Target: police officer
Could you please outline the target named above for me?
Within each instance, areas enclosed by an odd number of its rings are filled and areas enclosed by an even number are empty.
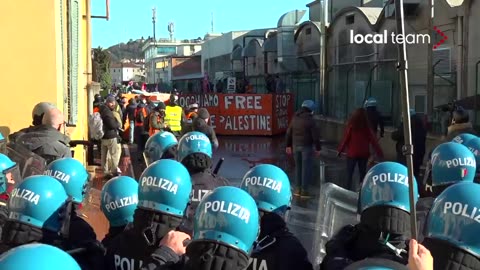
[[[480,139],[478,136],[467,141],[464,145],[474,154],[477,164],[480,164]],[[477,173],[478,171],[480,168],[477,168]]]
[[[321,269],[342,269],[354,262],[369,258],[381,258],[396,261],[402,264],[407,265],[407,255],[405,251],[406,245],[405,241],[410,238],[410,212],[408,170],[404,165],[393,162],[382,162],[371,168],[365,177],[359,196],[359,203],[360,223],[354,226],[349,225],[345,227],[326,244],[326,255],[321,265]],[[415,179],[414,190],[415,204],[418,197],[418,191]]]
[[[182,259],[189,258],[185,261],[179,258],[177,247],[183,244],[176,241],[182,238],[173,239],[174,241],[162,241],[162,252],[155,256],[155,263],[148,266],[150,270],[157,269],[210,270],[244,270],[248,265],[254,242],[257,238],[259,231],[259,215],[255,201],[247,192],[235,187],[219,187],[205,197],[199,205],[195,217],[195,229],[192,240],[186,248],[186,256]],[[166,263],[178,261],[174,266]]]
[[[425,237],[423,244],[431,253],[434,259],[434,269],[443,269],[447,270],[460,269],[480,269],[480,244],[478,236],[480,229],[479,217],[480,199],[480,185],[473,183],[466,182],[453,185],[440,194],[434,202],[428,216]]]
[[[69,254],[54,246],[42,244],[26,244],[13,249],[0,256],[0,270],[26,269],[47,270],[53,269],[72,270],[80,270],[81,268],[73,258]]]
[[[166,125],[168,126],[171,131],[176,137],[180,137],[182,133],[182,123],[185,122],[186,118],[182,108],[178,103],[178,95],[174,93],[172,93],[170,97],[168,105],[166,107],[164,120]]]
[[[102,241],[102,245],[108,245],[108,242],[126,229],[127,224],[133,222],[133,215],[138,203],[138,182],[133,178],[126,176],[120,176],[111,179],[103,186],[101,194],[101,209],[104,214],[110,223],[109,232]]]
[[[82,203],[88,190],[89,175],[82,163],[75,159],[71,158],[64,158],[53,161],[46,168],[45,174],[57,179],[64,187],[68,196],[73,200],[73,208],[71,212],[69,234],[66,243],[67,249],[85,248],[84,252],[74,254],[73,256],[82,267],[82,269],[100,269],[98,263],[103,261],[104,250],[100,243],[97,239],[96,234],[92,227],[83,219],[77,214],[77,210]]]
[[[15,181],[19,181],[20,175],[18,169],[17,164],[14,162],[7,156],[3,154],[0,154],[0,234],[3,227],[5,223],[8,218],[8,214],[7,203],[9,197],[9,193],[13,188]]]
[[[464,181],[469,182],[473,182],[475,177],[476,165],[475,155],[466,147],[458,143],[452,142],[447,142],[436,147],[432,153],[431,161],[432,167],[432,196],[428,197],[420,198],[416,206],[417,211],[418,229],[418,241],[423,241],[423,228],[425,223],[425,219],[436,197],[448,187],[456,183]]]
[[[68,215],[69,207],[68,196],[63,187],[57,180],[49,176],[37,175],[28,177],[14,188],[8,201],[9,217],[3,229],[2,234],[0,248],[0,253],[3,253],[12,248],[29,243],[37,242],[60,245],[62,244],[62,240],[60,236],[65,236],[65,228],[68,228]]]
[[[453,142],[459,143],[464,145],[470,140],[474,138],[476,138],[476,136],[472,134],[468,133],[463,133],[456,136],[452,139],[452,143]]]
[[[182,231],[192,234],[193,226],[193,217],[198,204],[207,193],[220,186],[225,186],[229,185],[228,181],[225,178],[214,175],[211,170],[212,164],[212,146],[207,136],[200,132],[189,132],[180,139],[178,146],[177,160],[185,166],[189,172],[193,183],[193,194],[192,199],[187,211],[187,218],[182,225]]]
[[[240,186],[243,190],[247,191],[256,201],[261,218],[260,223],[260,233],[253,252],[251,256],[251,263],[248,269],[268,269],[273,270],[286,269],[313,269],[312,264],[309,262],[307,252],[300,242],[288,229],[284,220],[287,210],[290,209],[292,197],[289,178],[283,170],[273,165],[267,164],[263,164],[250,169],[245,175]]]
[[[138,195],[138,205],[134,215],[132,228],[121,233],[115,238],[109,241],[107,248],[107,253],[105,259],[107,270],[128,270],[139,269],[152,261],[151,255],[158,252],[160,240],[171,230],[177,228],[180,224],[185,213],[192,189],[192,185],[188,171],[183,165],[176,161],[167,159],[154,162],[141,174]]]
[[[371,127],[375,135],[379,134],[378,133],[379,128],[380,130],[380,137],[384,137],[384,123],[383,118],[380,113],[377,109],[377,101],[375,98],[371,97],[365,101],[364,106],[367,112],[367,116]]]
[[[157,133],[149,138],[146,143],[145,150],[143,153],[145,162],[147,166],[158,160],[163,159],[176,159],[177,148],[178,142],[176,137],[172,133],[164,131],[160,131],[162,132]]]

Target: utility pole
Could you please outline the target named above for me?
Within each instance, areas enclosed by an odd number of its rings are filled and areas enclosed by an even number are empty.
[[[156,47],[156,28],[155,30],[156,22],[156,7],[153,7],[152,12],[153,33],[154,46],[154,50]],[[152,62],[153,70],[153,83],[156,83],[155,72],[156,74],[156,61],[155,63],[156,50],[155,53],[154,52]]]
[[[427,114],[430,118],[433,114],[434,92],[434,78],[433,55],[433,43],[435,42],[432,38],[427,45]],[[430,12],[430,16],[428,16],[427,30],[429,34],[433,39],[434,35],[430,34],[433,33],[433,29],[434,7],[434,0],[427,0],[428,4],[428,8]]]
[[[417,232],[416,211],[415,204],[414,187],[416,183],[414,179],[413,166],[413,148],[411,132],[410,106],[409,101],[408,69],[407,53],[405,40],[403,37],[401,41],[397,38],[398,50],[398,70],[400,74],[400,80],[402,103],[403,126],[404,132],[405,144],[402,149],[407,161],[409,191],[411,226],[411,235],[412,239],[417,239]],[[405,36],[404,9],[403,0],[395,0],[395,12],[397,35]]]
[[[211,16],[211,33],[214,33],[214,14],[212,11]]]

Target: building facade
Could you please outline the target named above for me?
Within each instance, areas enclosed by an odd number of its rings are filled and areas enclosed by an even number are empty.
[[[4,13],[0,18],[0,34],[12,40],[25,40],[21,43],[15,42],[0,42],[0,50],[4,52],[4,60],[12,65],[8,68],[3,70],[2,77],[4,75],[2,97],[10,102],[4,102],[0,109],[0,114],[2,118],[0,129],[4,136],[10,134],[30,125],[32,120],[31,112],[35,104],[42,102],[53,102],[64,113],[67,124],[66,133],[74,140],[88,140],[88,99],[91,83],[91,26],[90,13],[91,7],[90,0],[47,0],[43,1],[28,0],[24,1],[7,1],[1,4]],[[75,150],[75,158],[85,163],[85,154],[82,146],[77,146]],[[31,50],[38,52],[32,57]]]
[[[109,68],[112,79],[112,83],[117,84],[132,81],[141,81],[145,79],[145,69],[142,65],[138,65],[133,63],[112,63]]]
[[[184,40],[180,41],[165,39],[161,39],[156,42],[150,42],[144,45],[142,49],[145,57],[146,77],[147,84],[170,84],[172,77],[172,67],[169,65],[171,56],[188,56],[199,55],[201,52],[201,46],[202,40]]]

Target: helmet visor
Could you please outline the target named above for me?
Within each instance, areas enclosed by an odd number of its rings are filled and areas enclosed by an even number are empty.
[[[19,167],[20,166],[15,166],[13,167],[8,169],[2,172],[5,174],[7,181],[6,192],[9,193],[13,190],[14,186],[20,184],[23,180]]]

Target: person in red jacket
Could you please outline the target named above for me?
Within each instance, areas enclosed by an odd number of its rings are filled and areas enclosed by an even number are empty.
[[[366,110],[363,108],[359,108],[353,112],[353,113],[347,124],[343,139],[338,148],[338,157],[343,152],[345,148],[347,149],[346,153],[347,159],[347,179],[346,188],[356,192],[357,185],[353,180],[354,169],[358,165],[361,183],[367,172],[367,164],[370,154],[370,146],[372,146],[379,158],[383,160],[383,153],[379,145],[376,137],[369,126]]]

